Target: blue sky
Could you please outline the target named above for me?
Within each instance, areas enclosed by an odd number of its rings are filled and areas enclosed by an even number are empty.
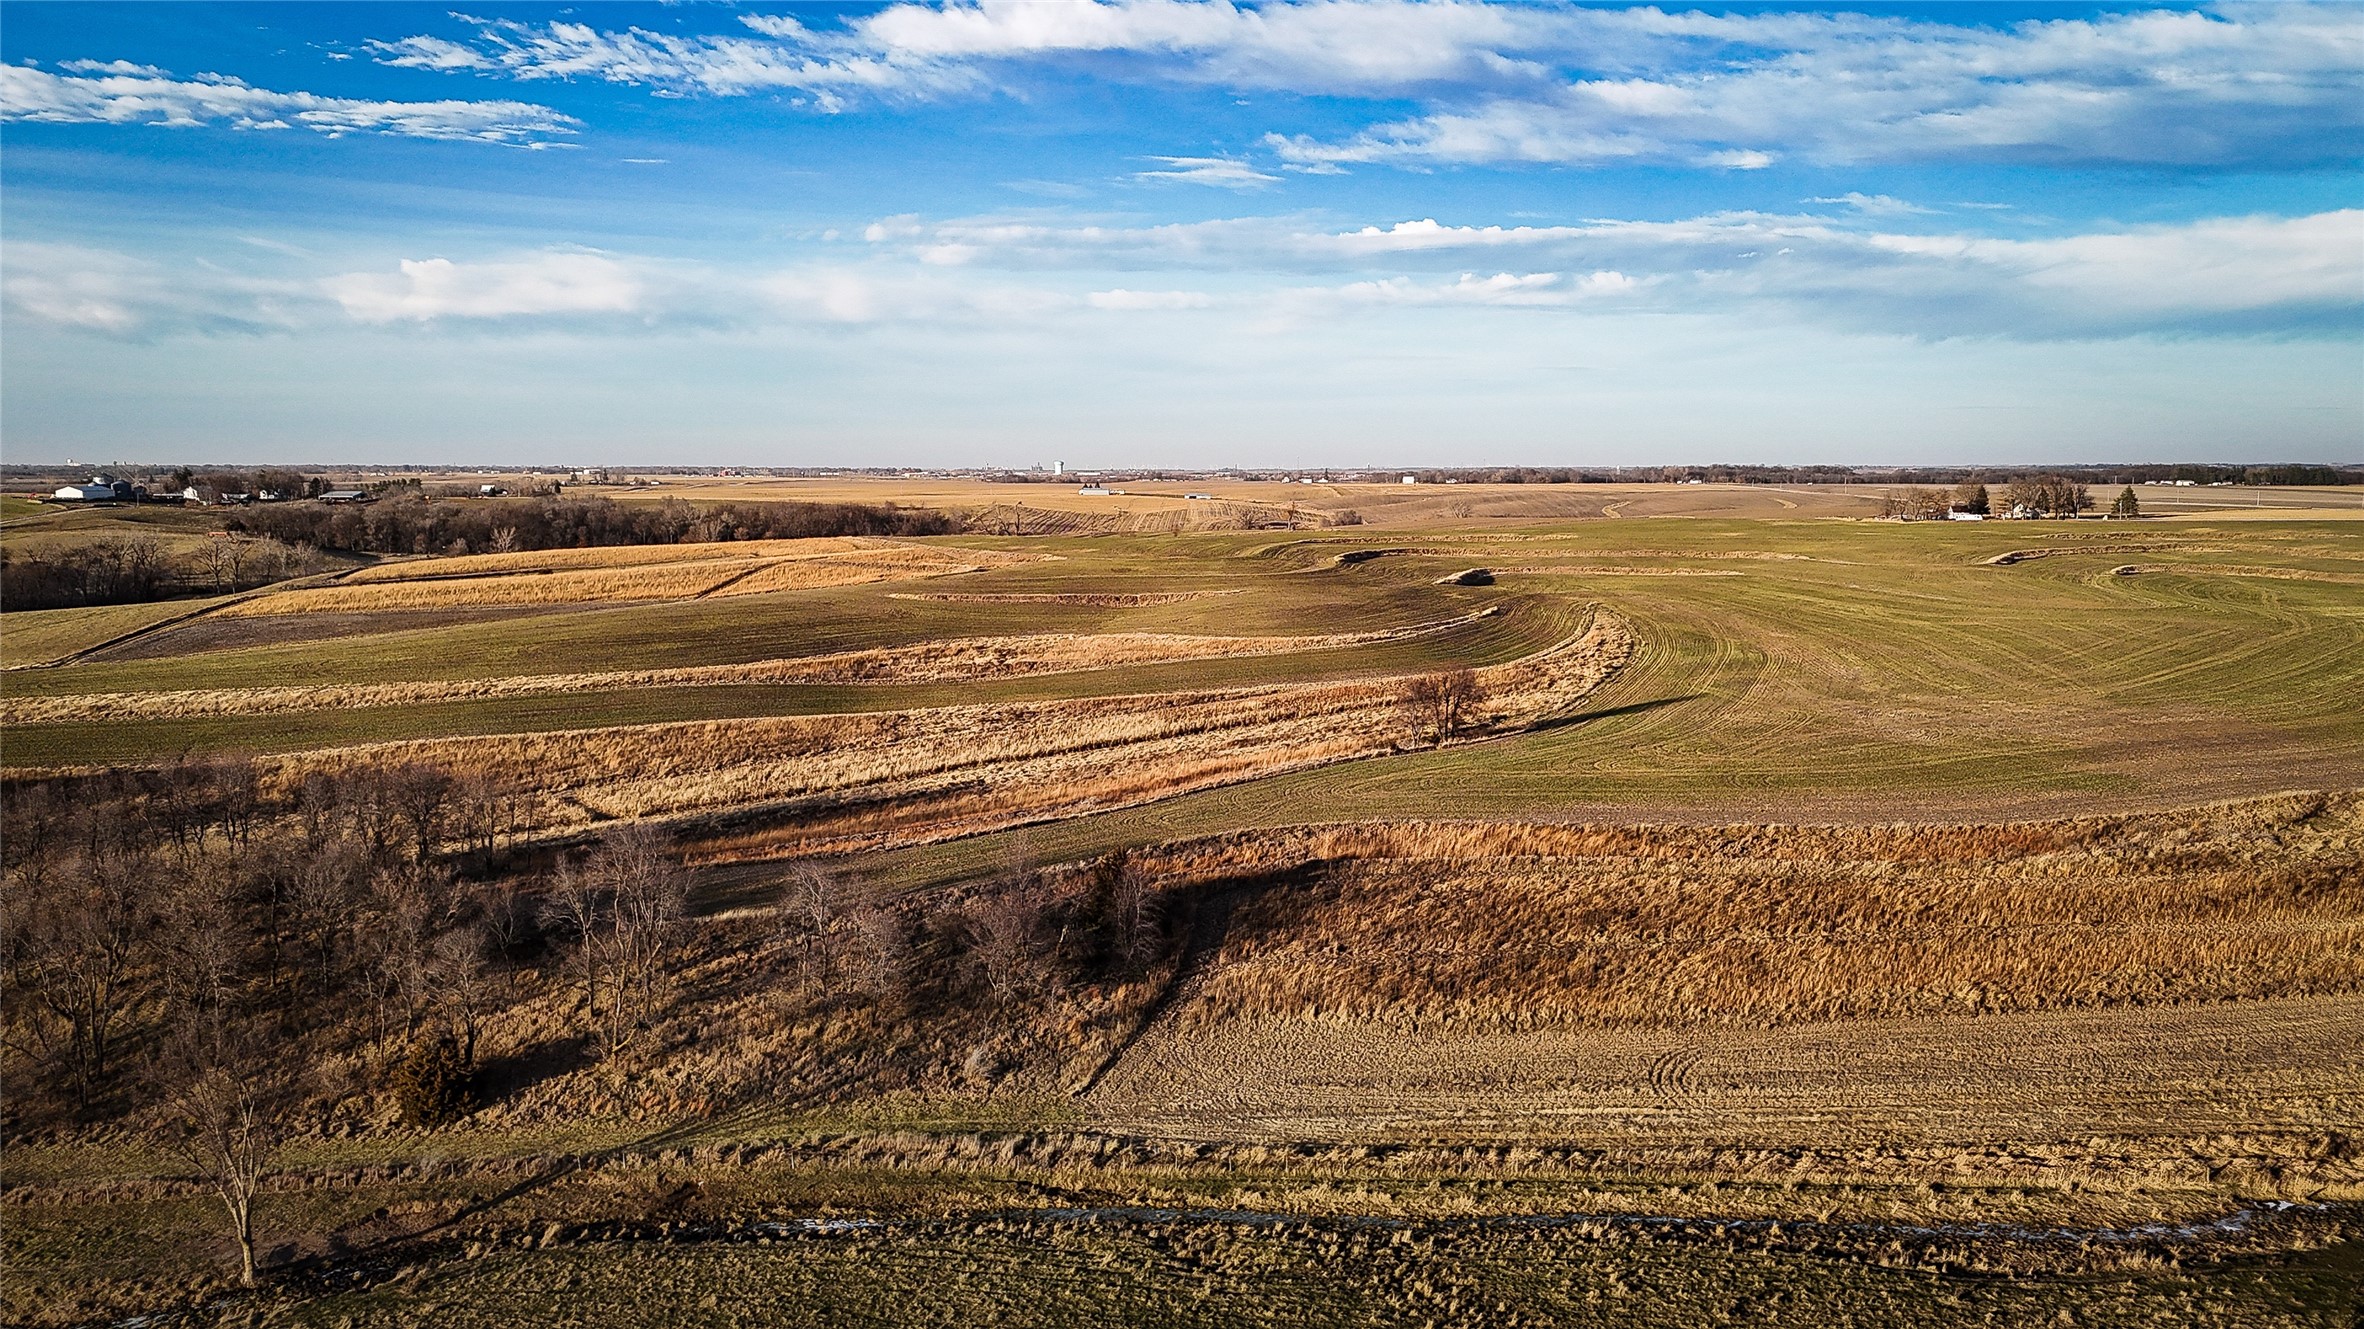
[[[2364,9],[2354,5],[1713,7],[1704,9],[1330,0],[1293,4],[1064,1],[943,5],[0,4],[0,426],[8,459],[952,465],[1194,465],[2364,459]]]

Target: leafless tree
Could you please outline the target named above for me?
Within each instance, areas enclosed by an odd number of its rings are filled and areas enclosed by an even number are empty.
[[[178,872],[159,875],[163,882],[158,947],[167,1000],[184,1018],[213,1023],[224,1015],[245,956],[246,931],[235,865],[216,859],[203,859]]]
[[[83,858],[66,865],[45,890],[28,900],[11,891],[9,907],[11,978],[8,988],[11,1037],[63,1063],[76,1102],[87,1105],[106,1076],[120,1028],[145,995],[141,977],[155,928],[148,887],[151,864],[139,858],[113,857],[99,860]]]
[[[1154,956],[1159,938],[1161,901],[1148,874],[1129,855],[1118,852],[1104,865],[1108,869],[1108,915],[1116,953],[1127,966],[1138,966]]]
[[[575,863],[561,862],[551,877],[541,910],[544,926],[573,940],[565,961],[582,987],[586,1009],[595,1029],[599,1027],[602,1001],[607,981],[610,948],[607,941],[610,914],[604,888],[592,873]]]
[[[1040,947],[1044,905],[1032,880],[1019,884],[1007,885],[971,903],[962,914],[972,956],[989,992],[998,1001],[1007,1001],[1033,986],[1035,961]]]
[[[325,996],[335,989],[341,960],[350,952],[350,940],[359,914],[368,867],[367,848],[352,834],[328,834],[326,829],[315,843],[307,833],[307,843],[296,852],[288,883],[288,900],[293,930],[308,959],[308,968],[316,995]]]
[[[1414,740],[1440,746],[1463,726],[1471,709],[1482,699],[1482,690],[1472,670],[1465,668],[1412,677],[1404,684],[1401,697]]]
[[[791,864],[780,920],[783,937],[798,949],[807,979],[825,992],[837,976],[841,952],[840,917],[847,892],[839,874],[830,866],[810,859]]]
[[[441,838],[444,820],[455,789],[453,777],[441,768],[427,763],[407,763],[387,773],[387,787],[395,812],[410,831],[414,844],[414,861],[423,864],[433,853]]]
[[[248,1034],[225,1034],[213,1037],[191,1037],[173,1058],[173,1083],[156,1118],[159,1141],[190,1167],[221,1203],[239,1253],[241,1286],[252,1287],[257,1282],[256,1223],[258,1204],[287,1137],[296,1095],[276,1070],[278,1062]]]
[[[846,916],[852,935],[857,939],[859,960],[853,976],[862,989],[878,999],[892,997],[901,991],[910,949],[907,930],[902,919],[889,910],[873,905],[864,905],[853,910]]]
[[[552,880],[545,917],[576,939],[571,959],[584,985],[587,1009],[604,1052],[614,1054],[652,1019],[669,986],[687,911],[687,877],[653,830],[635,827],[614,836],[579,867],[563,866]]]
[[[433,944],[436,937],[453,922],[458,896],[449,878],[436,870],[415,868],[380,870],[369,878],[371,908],[360,935],[366,947],[372,1000],[376,1009],[375,1040],[382,1044],[391,1025],[385,1010],[390,1003],[398,1003],[403,1015],[403,1033],[413,1034],[432,999],[435,979]]]
[[[480,923],[469,923],[448,931],[434,940],[430,962],[434,998],[460,1047],[462,1064],[474,1067],[477,1043],[483,1022],[495,1004],[495,989],[486,930]]]

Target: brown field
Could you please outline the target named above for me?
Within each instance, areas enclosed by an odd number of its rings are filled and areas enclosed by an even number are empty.
[[[319,614],[680,599],[856,585],[971,572],[1014,560],[1009,555],[939,546],[897,546],[874,542],[858,547],[805,550],[803,540],[668,546],[632,546],[536,554],[467,556],[449,562],[486,566],[481,570],[442,571],[427,563],[407,562],[368,569],[333,586],[292,589],[248,598],[218,611],[228,617]],[[754,545],[782,546],[793,552],[750,555]],[[848,546],[851,542],[830,540],[823,546]]]
[[[516,800],[518,825],[526,830],[580,827],[608,819],[758,814],[785,826],[707,844],[697,852],[706,862],[912,843],[1173,796],[1177,792],[1396,751],[1408,744],[1399,680],[1385,679],[1205,693],[1164,693],[998,706],[630,727],[358,747],[265,759],[265,782],[290,788],[312,774],[424,761],[483,778]],[[1523,660],[1474,671],[1485,697],[1473,713],[1472,734],[1520,728],[1571,707],[1615,672],[1632,648],[1622,623],[1603,613],[1556,645]]]
[[[1177,991],[1090,1099],[1106,1121],[1154,1131],[1318,1138],[1688,1139],[1750,1144],[2069,1142],[2091,1135],[2169,1136],[2189,1144],[2240,1132],[2304,1143],[2356,1122],[2364,1097],[2364,799],[2305,795],[2149,816],[1978,827],[1347,826],[1172,846],[1173,867],[1227,881],[1226,862],[1258,863],[1261,870],[1207,897]],[[2326,1184],[2364,1185],[2353,1165],[2321,1174]]]
[[[1094,670],[1139,664],[1268,656],[1398,641],[1453,629],[1494,611],[1488,609],[1461,618],[1368,632],[1304,636],[1230,637],[1177,634],[1040,634],[1022,637],[949,639],[916,645],[731,665],[569,674],[543,674],[370,685],[326,685],[116,693],[86,693],[47,698],[0,698],[0,723],[22,724],[292,713],[328,709],[651,688],[770,684],[843,685],[980,680]]]

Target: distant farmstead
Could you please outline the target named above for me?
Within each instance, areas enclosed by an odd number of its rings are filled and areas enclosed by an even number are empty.
[[[320,495],[321,501],[331,504],[360,504],[373,501],[373,496],[366,491],[356,490],[327,491]]]
[[[61,486],[52,493],[51,501],[67,502],[136,501],[146,496],[145,489],[106,475],[96,475],[86,483]]]

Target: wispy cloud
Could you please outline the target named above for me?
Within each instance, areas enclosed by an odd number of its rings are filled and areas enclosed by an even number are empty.
[[[609,256],[586,253],[552,253],[518,261],[459,264],[444,258],[401,260],[395,273],[348,273],[327,279],[322,287],[355,320],[366,323],[426,322],[441,319],[505,319],[521,317],[635,314],[645,309],[649,284],[634,267]]]
[[[539,25],[476,19],[466,41],[422,35],[374,46],[384,63],[527,79],[594,78],[677,94],[726,95],[787,91],[820,110],[842,109],[853,98],[940,97],[1020,85],[1030,67],[1054,67],[1107,79],[1413,102],[1418,113],[1334,138],[1275,130],[1268,146],[1295,170],[1336,170],[1355,164],[1679,162],[1751,170],[1793,157],[1827,164],[1937,159],[2082,164],[2314,166],[2355,161],[2364,120],[2364,27],[2345,4],[2302,4],[2147,12],[1989,26],[1837,13],[1703,14],[1636,9],[1481,4],[1463,0],[1311,0],[1253,5],[1175,0],[978,1],[966,4],[902,4],[825,27],[779,16],[745,15],[739,33],[681,36],[560,21]]]
[[[573,250],[472,258],[424,257],[318,273],[325,261],[289,254],[281,269],[314,267],[312,275],[243,276],[197,265],[171,267],[94,249],[12,245],[5,289],[10,318],[121,339],[173,332],[246,332],[338,324],[460,332],[509,326],[597,329],[918,326],[964,327],[1204,310],[1294,321],[1358,317],[1408,307],[1557,311],[1594,318],[1660,312],[1738,318],[1758,334],[1773,320],[1935,339],[1970,336],[2032,341],[2211,334],[2348,337],[2364,330],[2364,293],[2354,257],[2364,246],[2364,209],[2293,218],[2234,217],[2034,239],[1881,229],[1808,215],[1722,213],[1675,221],[1602,220],[1567,226],[1461,226],[1423,219],[1337,231],[1269,217],[1138,228],[997,221],[931,223],[903,216],[873,224],[858,258],[766,266],[717,264]]]
[[[1866,195],[1856,190],[1840,195],[1809,198],[1803,201],[1810,203],[1843,206],[1858,214],[1869,217],[1900,217],[1929,214],[1934,211],[1888,195]]]
[[[1280,177],[1258,170],[1244,161],[1227,157],[1168,156],[1151,158],[1165,164],[1165,169],[1136,172],[1132,178],[1146,182],[1181,183],[1236,189],[1259,189],[1276,182]]]
[[[576,131],[580,122],[550,108],[525,102],[449,100],[412,102],[355,99],[260,89],[217,73],[180,80],[163,70],[121,62],[102,64],[84,61],[68,66],[65,75],[30,66],[0,66],[0,121],[161,125],[171,127],[222,125],[241,130],[308,129],[334,136],[356,133],[540,147]]]

